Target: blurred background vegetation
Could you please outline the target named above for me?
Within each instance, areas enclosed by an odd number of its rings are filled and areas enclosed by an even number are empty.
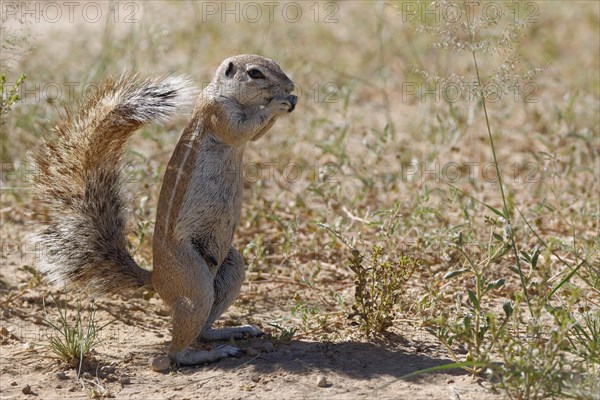
[[[489,374],[513,398],[565,395],[596,398],[598,367],[599,251],[600,55],[599,4],[591,1],[485,2],[472,9],[478,26],[469,25],[464,15],[454,20],[455,6],[463,12],[470,6],[465,2],[365,1],[246,3],[141,1],[96,3],[101,8],[77,7],[71,11],[63,7],[60,19],[50,10],[38,20],[7,9],[3,10],[1,72],[6,80],[4,99],[23,73],[26,77],[15,93],[20,97],[2,117],[3,187],[2,207],[3,238],[24,240],[23,225],[44,208],[32,202],[27,187],[26,153],[52,126],[63,106],[74,107],[87,89],[109,75],[133,70],[144,76],[184,73],[200,87],[210,80],[219,61],[233,54],[256,53],[275,59],[294,80],[301,98],[295,113],[246,150],[246,187],[243,220],[236,236],[236,245],[244,250],[253,289],[242,294],[240,305],[259,313],[269,307],[251,299],[267,297],[281,308],[282,319],[293,321],[304,335],[333,340],[351,327],[345,320],[355,296],[353,271],[361,254],[366,268],[375,268],[380,256],[389,261],[407,256],[420,260],[391,316],[407,318],[433,334],[471,372]],[[153,221],[162,173],[186,120],[185,116],[163,127],[146,127],[132,142],[127,155],[127,179],[132,191],[132,247],[138,260],[149,268]],[[486,98],[489,133],[471,50],[475,50],[482,84],[500,91]],[[490,137],[502,172],[505,206],[494,166]],[[289,284],[274,291],[260,280],[282,279]],[[490,361],[501,361],[502,368],[491,368]],[[381,287],[372,287],[374,302]]]

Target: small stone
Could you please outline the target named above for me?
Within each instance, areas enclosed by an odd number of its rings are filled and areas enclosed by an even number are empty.
[[[23,349],[26,350],[33,350],[34,348],[34,344],[30,342],[27,342],[23,343]]]
[[[57,379],[61,380],[65,380],[69,379],[68,375],[63,371],[60,371],[55,374],[55,375]]]
[[[164,371],[170,368],[171,364],[169,357],[165,356],[160,356],[153,358],[150,362],[150,366],[153,371],[158,372]]]
[[[123,385],[129,384],[131,383],[131,379],[128,377],[122,377],[119,379],[119,383],[121,383]]]
[[[255,383],[259,383],[261,379],[259,375],[252,375],[250,378],[251,381]]]
[[[327,379],[324,375],[321,375],[317,376],[317,382],[316,380],[317,386],[322,388],[327,387],[329,383],[328,383]]]
[[[13,381],[9,384],[12,386],[16,386],[19,384],[15,381]]]
[[[32,391],[30,385],[27,385],[22,388],[22,393],[27,395],[32,393]]]
[[[273,352],[274,351],[274,347],[272,343],[269,341],[265,341],[260,347],[261,350],[267,353]]]
[[[115,366],[107,365],[106,366],[102,366],[100,369],[101,372],[105,374],[110,374],[115,372],[116,371],[116,367]]]
[[[164,308],[163,308],[156,310],[156,314],[160,316],[170,316],[171,314],[171,313],[168,309]]]
[[[246,355],[251,356],[255,356],[259,354],[259,352],[255,349],[251,347],[250,347],[246,349]]]
[[[454,379],[447,379],[446,382],[447,384],[451,384],[455,382]]]

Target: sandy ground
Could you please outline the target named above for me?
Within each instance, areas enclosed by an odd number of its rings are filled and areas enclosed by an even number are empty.
[[[150,370],[149,359],[166,352],[171,341],[169,316],[159,298],[145,300],[142,293],[96,299],[98,326],[111,322],[102,331],[101,340],[77,377],[77,369],[54,358],[47,346],[52,331],[45,322],[44,301],[51,321],[59,317],[51,296],[60,294],[60,289],[35,280],[22,267],[32,265],[25,240],[32,211],[21,187],[0,200],[2,247],[0,258],[0,399],[77,399],[99,397],[126,399],[428,399],[496,399],[502,397],[460,370],[406,377],[410,373],[452,362],[444,347],[421,329],[417,321],[398,320],[385,340],[366,342],[342,315],[334,317],[326,331],[300,332],[287,344],[265,337],[233,343],[251,354],[195,368],[175,368],[161,373]],[[395,10],[386,10],[385,39],[389,79],[385,85],[380,78],[386,75],[377,58],[376,11],[369,2],[341,2],[337,24],[314,23],[313,10],[306,6],[304,19],[295,25],[279,18],[271,25],[222,24],[213,16],[207,24],[191,24],[183,18],[199,20],[202,2],[188,2],[184,11],[156,1],[142,3],[136,24],[125,24],[131,2],[114,2],[122,7],[119,22],[111,31],[105,19],[98,23],[87,23],[78,17],[73,25],[65,18],[56,23],[29,23],[32,52],[15,57],[15,72],[28,72],[29,89],[56,83],[65,89],[75,80],[79,91],[87,81],[134,66],[146,75],[186,72],[199,84],[210,77],[219,60],[234,53],[260,51],[281,61],[305,90],[302,119],[297,115],[248,151],[248,162],[298,160],[308,165],[323,165],[332,156],[317,150],[315,143],[327,145],[344,126],[351,126],[350,157],[365,157],[357,171],[339,171],[340,183],[352,200],[363,188],[356,176],[363,166],[377,165],[369,159],[366,133],[382,131],[386,123],[380,94],[388,90],[394,113],[390,117],[399,128],[399,142],[391,144],[390,165],[400,165],[396,160],[431,160],[437,164],[457,160],[485,163],[488,152],[483,129],[456,131],[456,138],[437,135],[432,111],[416,97],[402,100],[401,86],[409,78],[412,46],[422,46],[403,25]],[[586,2],[553,10],[558,2],[541,2],[540,33],[532,32],[533,49],[526,52],[534,64],[549,65],[549,81],[562,81],[539,92],[541,101],[534,112],[517,102],[502,110],[497,104],[492,111],[510,134],[502,136],[502,157],[508,165],[533,160],[530,153],[562,151],[582,158],[584,141],[545,135],[553,109],[572,111],[568,95],[589,87],[574,105],[573,130],[580,119],[584,127],[596,109],[597,54],[586,47],[573,48],[573,43],[593,43],[597,38],[596,14],[581,9]],[[302,301],[318,304],[322,293],[299,285],[301,274],[318,274],[321,291],[339,286],[345,300],[352,299],[352,278],[335,253],[329,256],[323,247],[308,249],[313,233],[310,229],[298,242],[298,266],[284,252],[272,260],[287,271],[285,275],[262,266],[266,280],[245,284],[238,301],[219,322],[224,325],[255,323],[267,332],[277,333],[267,323],[291,317],[292,307]],[[239,249],[255,238],[277,247],[284,233],[275,217],[290,221],[303,210],[303,227],[314,219],[334,224],[342,212],[332,196],[325,201],[311,194],[303,208],[296,204],[295,195],[305,193],[310,179],[305,177],[297,184],[265,180],[246,193],[248,225],[237,236]],[[43,114],[39,99],[30,94],[23,104],[37,112],[33,124],[17,125],[9,144],[15,162],[22,161],[25,148],[35,140],[34,130],[38,132],[57,116],[56,109]],[[142,171],[147,175],[160,170],[157,165],[166,162],[181,129],[161,129],[153,141],[137,138],[135,150],[146,155]],[[389,206],[397,198],[408,199],[421,189],[405,181],[392,191],[380,188],[365,213]],[[344,93],[340,88],[335,104],[313,99],[315,87],[324,89],[332,82],[350,90],[348,116],[343,107]],[[145,176],[144,184],[131,190],[135,193],[142,192],[149,205],[156,201],[158,178]],[[440,237],[424,223],[409,230],[435,242]],[[538,194],[516,181],[517,199]],[[440,208],[445,217],[462,219],[462,209]],[[435,65],[438,56],[418,55],[426,65]],[[482,189],[478,196],[484,200],[500,198]],[[266,218],[270,205],[285,204]],[[316,385],[320,375],[328,381],[324,388]],[[215,347],[224,343],[202,343],[199,348]],[[346,233],[357,233],[352,219]],[[430,132],[422,132],[420,124],[424,119]],[[571,227],[569,223],[564,240],[570,241]],[[544,48],[557,59],[546,60]],[[322,7],[321,20],[332,10]],[[88,306],[89,300],[82,296],[81,305]],[[383,171],[375,170],[383,183]],[[136,258],[150,260],[149,253]],[[141,220],[154,218],[141,213]],[[461,152],[449,154],[448,147]],[[65,94],[59,100],[70,102]]]
[[[44,322],[43,298],[50,288],[43,283],[32,291],[16,287],[27,277],[18,264],[9,260],[0,277],[2,316],[0,327],[1,350],[0,373],[1,399],[39,398],[44,399],[71,399],[102,396],[123,399],[186,399],[209,398],[232,399],[356,399],[486,399],[499,398],[460,371],[423,375],[407,379],[402,377],[412,372],[450,362],[448,356],[423,333],[416,330],[407,323],[398,325],[385,340],[378,342],[365,342],[352,335],[335,341],[319,341],[309,335],[284,343],[271,343],[266,337],[239,341],[236,346],[257,350],[257,355],[226,359],[213,364],[192,368],[175,368],[163,373],[153,372],[149,366],[149,360],[167,349],[170,339],[168,314],[158,299],[111,297],[96,300],[98,325],[114,321],[102,330],[102,341],[93,352],[93,360],[86,362],[78,380],[76,370],[54,358],[46,345],[51,331]],[[260,320],[272,320],[274,315],[290,312],[270,306],[253,315],[252,321],[265,328],[270,328]],[[239,307],[233,307],[222,320],[227,323],[244,323]],[[59,317],[48,296],[47,310],[51,319]],[[326,387],[318,387],[317,382],[320,376],[327,378]],[[203,348],[216,346],[223,343],[198,344]],[[27,385],[32,393],[28,395],[22,393]]]

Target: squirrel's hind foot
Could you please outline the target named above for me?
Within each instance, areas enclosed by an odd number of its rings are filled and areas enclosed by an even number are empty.
[[[264,334],[261,329],[253,325],[246,325],[242,326],[220,328],[216,329],[211,327],[205,327],[198,337],[198,339],[207,341],[236,339],[241,339],[261,336]]]
[[[228,345],[222,345],[212,350],[206,351],[190,351],[188,350],[169,355],[172,364],[179,366],[195,366],[215,362],[224,358],[233,357],[238,358],[243,356],[247,353],[245,351],[234,346]]]

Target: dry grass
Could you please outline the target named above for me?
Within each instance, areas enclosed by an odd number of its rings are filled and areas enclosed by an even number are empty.
[[[535,19],[522,26],[510,49],[494,41],[515,17],[505,3],[493,2],[507,13],[497,24],[478,27],[478,40],[491,39],[476,51],[482,82],[491,79],[509,92],[498,101],[487,101],[489,136],[482,100],[444,101],[440,88],[451,88],[450,81],[465,91],[478,79],[470,50],[471,38],[457,25],[403,19],[407,14],[381,2],[320,3],[318,19],[308,3],[302,3],[303,15],[297,23],[286,21],[277,7],[271,22],[265,13],[256,24],[221,22],[222,15],[207,16],[202,2],[137,2],[137,23],[77,22],[9,24],[7,29],[22,41],[2,57],[2,69],[9,83],[26,73],[24,99],[2,118],[2,241],[26,246],[23,225],[45,209],[31,201],[23,155],[57,116],[56,105],[75,103],[85,85],[130,68],[144,75],[187,73],[201,86],[225,56],[252,51],[276,59],[296,82],[302,98],[295,114],[247,150],[244,218],[236,234],[236,247],[243,249],[249,268],[249,285],[238,305],[250,313],[267,299],[291,310],[283,322],[297,326],[296,336],[332,340],[356,331],[346,320],[353,301],[353,275],[348,265],[354,248],[365,254],[379,245],[390,259],[406,254],[422,262],[405,286],[407,294],[392,310],[397,320],[409,319],[433,333],[465,369],[489,377],[509,398],[541,398],[560,396],[597,398],[600,282],[599,126],[600,102],[599,6],[594,2],[521,2],[520,16],[536,11]],[[162,172],[185,122],[184,118],[166,127],[148,127],[134,139],[129,152],[133,249],[141,265],[150,265],[153,222]],[[412,93],[416,88],[435,87],[436,77],[439,85],[436,94]],[[494,155],[502,172],[504,200],[493,163]],[[262,282],[279,282],[278,290],[267,289]],[[331,11],[336,22],[324,23]],[[521,92],[513,91],[517,77]],[[56,86],[63,94],[52,98]]]

